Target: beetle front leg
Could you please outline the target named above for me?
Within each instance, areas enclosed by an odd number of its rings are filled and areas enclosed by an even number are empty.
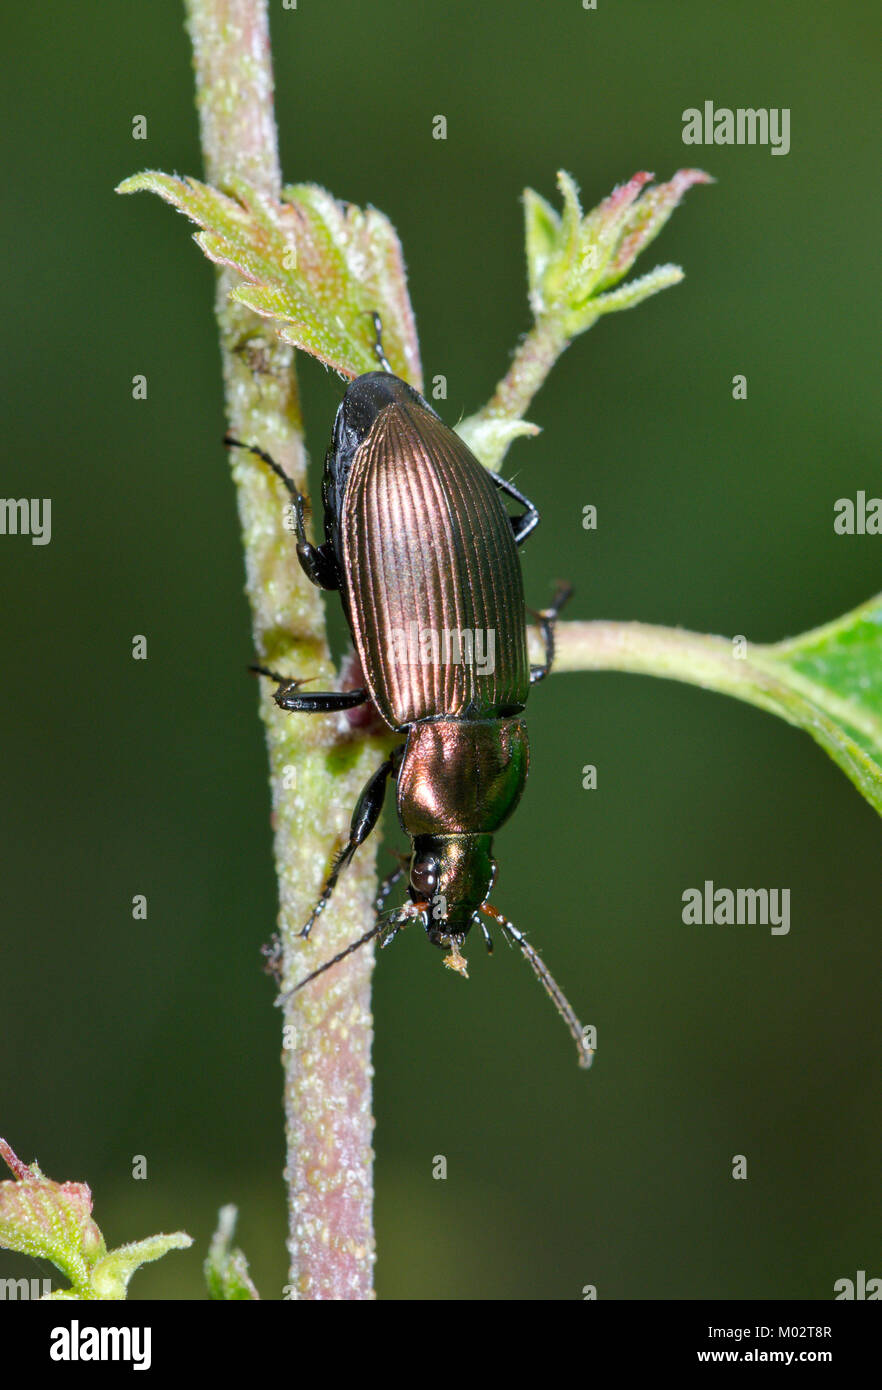
[[[536,615],[539,619],[545,647],[545,662],[540,666],[531,666],[530,677],[531,685],[543,680],[550,672],[553,666],[555,651],[555,627],[560,611],[572,595],[573,589],[571,585],[560,584],[552,604],[548,609],[543,610]]]
[[[386,902],[394,886],[401,880],[408,868],[407,856],[399,855],[399,863],[380,883],[374,906],[375,912],[378,918],[383,914]]]
[[[301,567],[314,586],[327,590],[338,590],[340,586],[339,573],[336,558],[328,541],[315,547],[306,536],[304,513],[306,500],[293,481],[282,468],[268,453],[256,446],[245,444],[228,435],[224,440],[225,446],[242,448],[252,453],[266,463],[283,483],[292,499],[297,540],[296,550]]]
[[[352,816],[348,842],[336,857],[317,903],[309,919],[298,935],[307,939],[316,920],[324,910],[333,892],[340,874],[376,825],[382,810],[388,777],[396,770],[404,745],[394,750],[371,777],[361,792]]]
[[[538,509],[516,488],[514,484],[495,473],[491,473],[491,477],[499,489],[523,505],[525,509],[524,513],[518,516],[509,517],[516,545],[520,545],[539,523],[540,517]]]

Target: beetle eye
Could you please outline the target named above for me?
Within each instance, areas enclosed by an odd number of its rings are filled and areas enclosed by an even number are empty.
[[[421,858],[413,860],[410,873],[410,881],[412,889],[420,896],[426,899],[431,899],[435,894],[438,884],[440,864],[437,858],[433,856],[426,856]]]

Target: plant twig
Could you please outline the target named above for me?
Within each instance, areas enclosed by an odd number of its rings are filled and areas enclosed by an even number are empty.
[[[285,1003],[284,1051],[290,1270],[289,1298],[362,1300],[372,1297],[373,1254],[370,978],[373,948],[368,947]],[[370,741],[353,739],[333,717],[283,715],[264,691],[260,700],[270,759],[284,977],[291,985],[363,932],[373,918],[374,856],[370,846],[362,850],[308,945],[297,939],[357,794],[380,758]],[[266,0],[185,0],[192,45],[206,178],[223,189],[238,177],[277,200],[280,187]],[[280,485],[249,453],[237,450],[231,455],[243,535],[255,645],[261,659],[292,674],[334,684],[320,599],[297,565]],[[236,437],[265,448],[304,489],[305,461],[293,350],[248,309],[229,300],[229,290],[240,281],[228,270],[218,274],[217,305],[229,429]]]
[[[537,319],[516,350],[505,376],[500,380],[492,397],[476,416],[477,420],[516,419],[523,416],[557,360],[568,345],[568,341],[551,315]]]

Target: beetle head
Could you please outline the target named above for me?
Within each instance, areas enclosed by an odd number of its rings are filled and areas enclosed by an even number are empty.
[[[491,854],[492,836],[477,834],[447,834],[435,836],[421,835],[414,838],[409,889],[412,901],[428,904],[424,921],[429,939],[434,944],[446,947],[452,938],[464,939],[476,913],[489,894],[496,867]]]

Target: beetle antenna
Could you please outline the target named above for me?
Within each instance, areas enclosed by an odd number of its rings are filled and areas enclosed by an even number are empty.
[[[280,1006],[303,987],[379,935],[384,936],[388,933],[388,939],[380,942],[382,947],[395,937],[408,918],[419,915],[418,905],[408,903],[402,907],[390,909],[382,913],[369,931],[336,955],[324,963],[292,988],[276,998],[275,1005]]]
[[[577,1046],[579,1054],[579,1065],[584,1068],[590,1067],[594,1053],[585,1040],[583,1029],[572,1007],[541,958],[522,933],[496,909],[484,902],[479,911],[495,920],[505,935],[517,944],[564,1020]]]
[[[394,375],[392,368],[385,355],[382,343],[382,321],[379,313],[375,311],[368,311],[373,322],[375,333],[374,351],[383,370]]]
[[[288,1000],[293,994],[359,949],[383,931],[389,925],[381,919],[365,934],[312,972],[291,989],[275,998],[275,1005],[280,1006]]]

